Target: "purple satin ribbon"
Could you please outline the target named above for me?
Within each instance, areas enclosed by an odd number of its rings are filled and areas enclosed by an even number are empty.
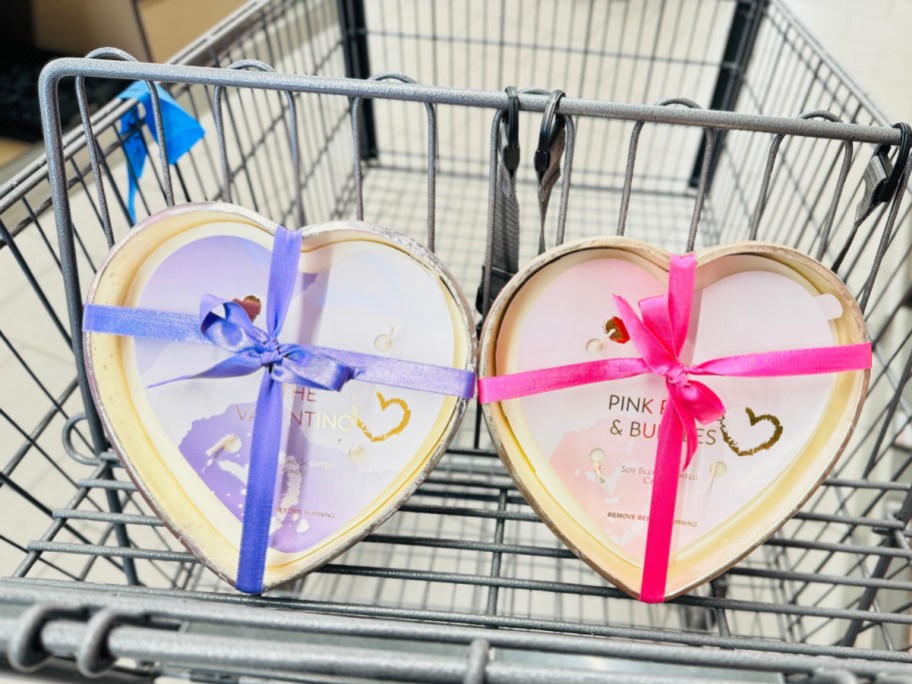
[[[190,315],[133,308],[86,304],[82,326],[85,331],[175,342],[211,344],[231,352],[231,356],[201,372],[156,383],[152,387],[190,379],[227,378],[248,375],[264,369],[255,410],[236,586],[245,593],[262,593],[270,523],[272,516],[282,428],[282,383],[339,392],[349,379],[466,398],[474,395],[475,374],[470,371],[315,346],[281,343],[278,339],[293,293],[302,239],[301,232],[278,227],[274,240],[267,293],[266,331],[256,327],[240,304],[208,295],[201,299],[199,319]]]

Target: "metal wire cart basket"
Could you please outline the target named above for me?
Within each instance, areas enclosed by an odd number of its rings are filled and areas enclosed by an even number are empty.
[[[420,681],[424,682],[795,681],[912,681],[911,399],[910,249],[905,165],[896,191],[879,193],[872,213],[856,227],[856,207],[869,205],[878,162],[888,176],[902,136],[777,0],[608,2],[543,0],[447,3],[261,0],[250,3],[167,65],[142,64],[111,51],[49,64],[40,85],[47,151],[0,192],[0,375],[0,646],[11,666],[76,678],[80,673],[120,680],[168,675],[202,681]],[[138,178],[137,219],[173,203],[228,198],[288,226],[358,216],[432,242],[471,296],[478,285],[494,209],[489,203],[508,84],[543,89],[521,92],[519,193],[523,259],[537,250],[539,218],[532,158],[541,117],[553,88],[567,91],[557,110],[574,122],[564,155],[559,210],[547,216],[547,242],[621,232],[676,250],[754,238],[791,245],[834,265],[864,306],[875,353],[869,401],[850,447],[820,491],[767,543],[711,584],[667,604],[647,606],[627,598],[574,557],[536,517],[508,478],[474,412],[468,414],[460,440],[403,509],[361,544],[305,579],[262,597],[242,597],[198,564],[152,515],[104,443],[84,382],[77,331],[84,288],[109,246],[133,225],[125,200],[128,174]],[[81,93],[94,78],[159,82],[208,132],[181,160],[168,164],[143,119],[125,131],[118,122],[136,101],[113,101],[90,115]],[[142,175],[125,160],[124,140],[139,138],[155,162]],[[75,92],[82,112],[78,122],[60,121],[60,101]]]

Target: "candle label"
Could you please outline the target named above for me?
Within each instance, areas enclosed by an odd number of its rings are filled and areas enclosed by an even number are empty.
[[[719,396],[726,410],[719,420],[697,427],[698,447],[690,465],[679,474],[666,596],[675,596],[725,569],[764,539],[793,514],[831,468],[851,432],[865,394],[868,373],[862,371],[756,378],[694,376]],[[579,385],[485,405],[485,416],[501,455],[535,510],[581,557],[624,590],[636,595],[640,586],[650,512],[660,422],[670,406],[664,377],[650,373],[624,379]],[[635,307],[641,300],[667,294],[669,256],[656,248],[624,238],[607,238],[561,247],[534,262],[502,291],[483,330],[481,376],[499,376],[614,358],[641,357],[612,296],[617,294]],[[755,353],[848,345],[867,341],[862,318],[855,301],[833,274],[809,258],[786,248],[746,243],[707,250],[699,262],[689,329],[679,358],[685,367],[714,359]]]
[[[568,506],[582,509],[596,530],[633,558],[643,557],[659,422],[668,402],[663,379],[652,374],[547,393],[507,402],[507,412],[539,449],[541,457],[536,464],[559,477]],[[835,378],[831,374],[774,379],[699,378],[719,394],[727,410],[723,420],[697,428],[700,446],[690,466],[681,474],[676,522],[672,550],[683,548],[730,517],[746,502],[774,481],[815,431],[826,409]],[[745,352],[833,345],[827,311],[796,280],[772,271],[745,271],[727,276],[697,294],[683,359],[696,362]],[[585,261],[563,271],[534,299],[529,299],[514,330],[517,342],[511,372],[612,357],[640,356],[633,344],[614,343],[607,335],[598,353],[587,348],[587,342],[604,324],[613,293],[632,302],[662,294],[666,285],[653,274],[625,259]],[[604,297],[579,297],[580,292],[606,292]],[[561,330],[561,344],[554,344],[553,330]],[[605,453],[603,461],[591,456],[596,449]],[[758,291],[766,293],[761,301],[751,296]]]
[[[444,396],[354,381],[338,392],[284,385],[284,427],[270,543],[278,552],[302,552],[338,532],[382,493],[420,451],[447,401]],[[329,269],[311,269],[317,263],[304,255],[300,272],[280,341],[338,348],[452,367],[456,351],[452,315],[433,275],[404,253],[375,243],[361,242],[340,245]],[[247,472],[260,372],[243,378],[183,381],[140,391],[151,409],[145,420],[158,424],[150,433],[178,446],[181,457],[230,515],[241,521],[245,503]],[[203,294],[240,302],[258,327],[264,328],[269,249],[241,237],[211,236],[185,243],[163,256],[142,286],[132,306],[194,314]],[[125,343],[133,345],[139,384],[143,386],[203,370],[226,356],[218,347],[135,339]]]

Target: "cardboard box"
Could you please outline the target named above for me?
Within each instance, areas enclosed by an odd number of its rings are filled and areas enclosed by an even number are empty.
[[[33,0],[32,9],[35,44],[41,48],[59,53],[83,55],[98,47],[117,47],[144,61],[164,62],[210,28],[243,5],[245,0]]]

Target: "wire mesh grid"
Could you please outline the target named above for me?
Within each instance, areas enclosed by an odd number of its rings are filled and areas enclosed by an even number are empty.
[[[470,293],[477,287],[486,239],[491,118],[507,102],[498,90],[508,82],[568,90],[560,110],[576,117],[577,138],[566,228],[568,240],[617,232],[624,195],[630,194],[625,233],[678,251],[686,248],[702,168],[710,175],[695,246],[752,238],[788,243],[831,263],[846,242],[852,246],[839,272],[864,303],[876,355],[868,408],[850,448],[823,487],[776,536],[716,581],[668,605],[644,607],[607,585],[557,541],[513,487],[472,410],[455,445],[416,495],[377,532],[323,569],[264,598],[240,597],[198,564],[154,517],[108,451],[99,452],[89,424],[77,418],[84,407],[72,354],[68,311],[110,245],[134,224],[126,208],[126,174],[140,175],[123,156],[124,139],[136,135],[155,159],[158,151],[145,125],[121,132],[118,121],[134,102],[113,102],[91,117],[91,128],[49,140],[50,167],[41,159],[5,187],[0,198],[0,267],[3,275],[0,437],[5,446],[0,474],[0,575],[0,606],[78,606],[83,613],[61,612],[40,633],[46,648],[69,656],[92,634],[105,633],[107,651],[138,662],[130,668],[148,675],[269,672],[310,682],[324,675],[430,681],[594,681],[644,671],[659,681],[687,663],[694,678],[778,680],[778,676],[898,677],[910,660],[909,473],[912,433],[906,388],[912,360],[907,309],[910,251],[902,193],[864,223],[852,241],[853,214],[862,194],[864,165],[877,144],[897,144],[899,135],[778,2],[556,2],[374,3],[275,0],[251,4],[178,57],[185,64],[226,67],[245,57],[275,66],[277,75],[69,60],[52,67],[47,78],[98,77],[159,80],[206,128],[208,136],[169,169],[175,202],[225,198],[219,152],[225,151],[233,200],[283,223],[294,222],[298,194],[307,223],[354,216],[357,204],[349,97],[366,97],[357,143],[364,159],[364,218],[423,239],[429,217],[426,102],[436,103],[436,251]],[[138,219],[167,205],[168,176],[153,163],[139,179]],[[534,175],[519,173],[523,257],[535,254],[537,221]],[[287,75],[366,76],[388,70],[452,89]],[[9,643],[45,618],[0,612],[0,643]],[[293,93],[302,162],[299,185],[290,158],[285,90]],[[522,148],[531,150],[544,97],[523,96]],[[269,646],[275,637],[317,644],[333,639],[305,662]],[[85,624],[86,611],[103,608],[148,619],[113,627]],[[639,105],[679,94],[733,114]],[[226,86],[222,144],[214,129],[214,87]],[[784,117],[821,111],[858,126]],[[717,158],[703,165],[705,126],[716,139]],[[62,252],[52,234],[54,193],[63,240]],[[632,168],[630,134],[642,124]],[[45,122],[58,125],[51,98]],[[181,627],[183,643],[161,627]],[[74,256],[81,282],[65,267]],[[87,139],[98,149],[94,171]]]

